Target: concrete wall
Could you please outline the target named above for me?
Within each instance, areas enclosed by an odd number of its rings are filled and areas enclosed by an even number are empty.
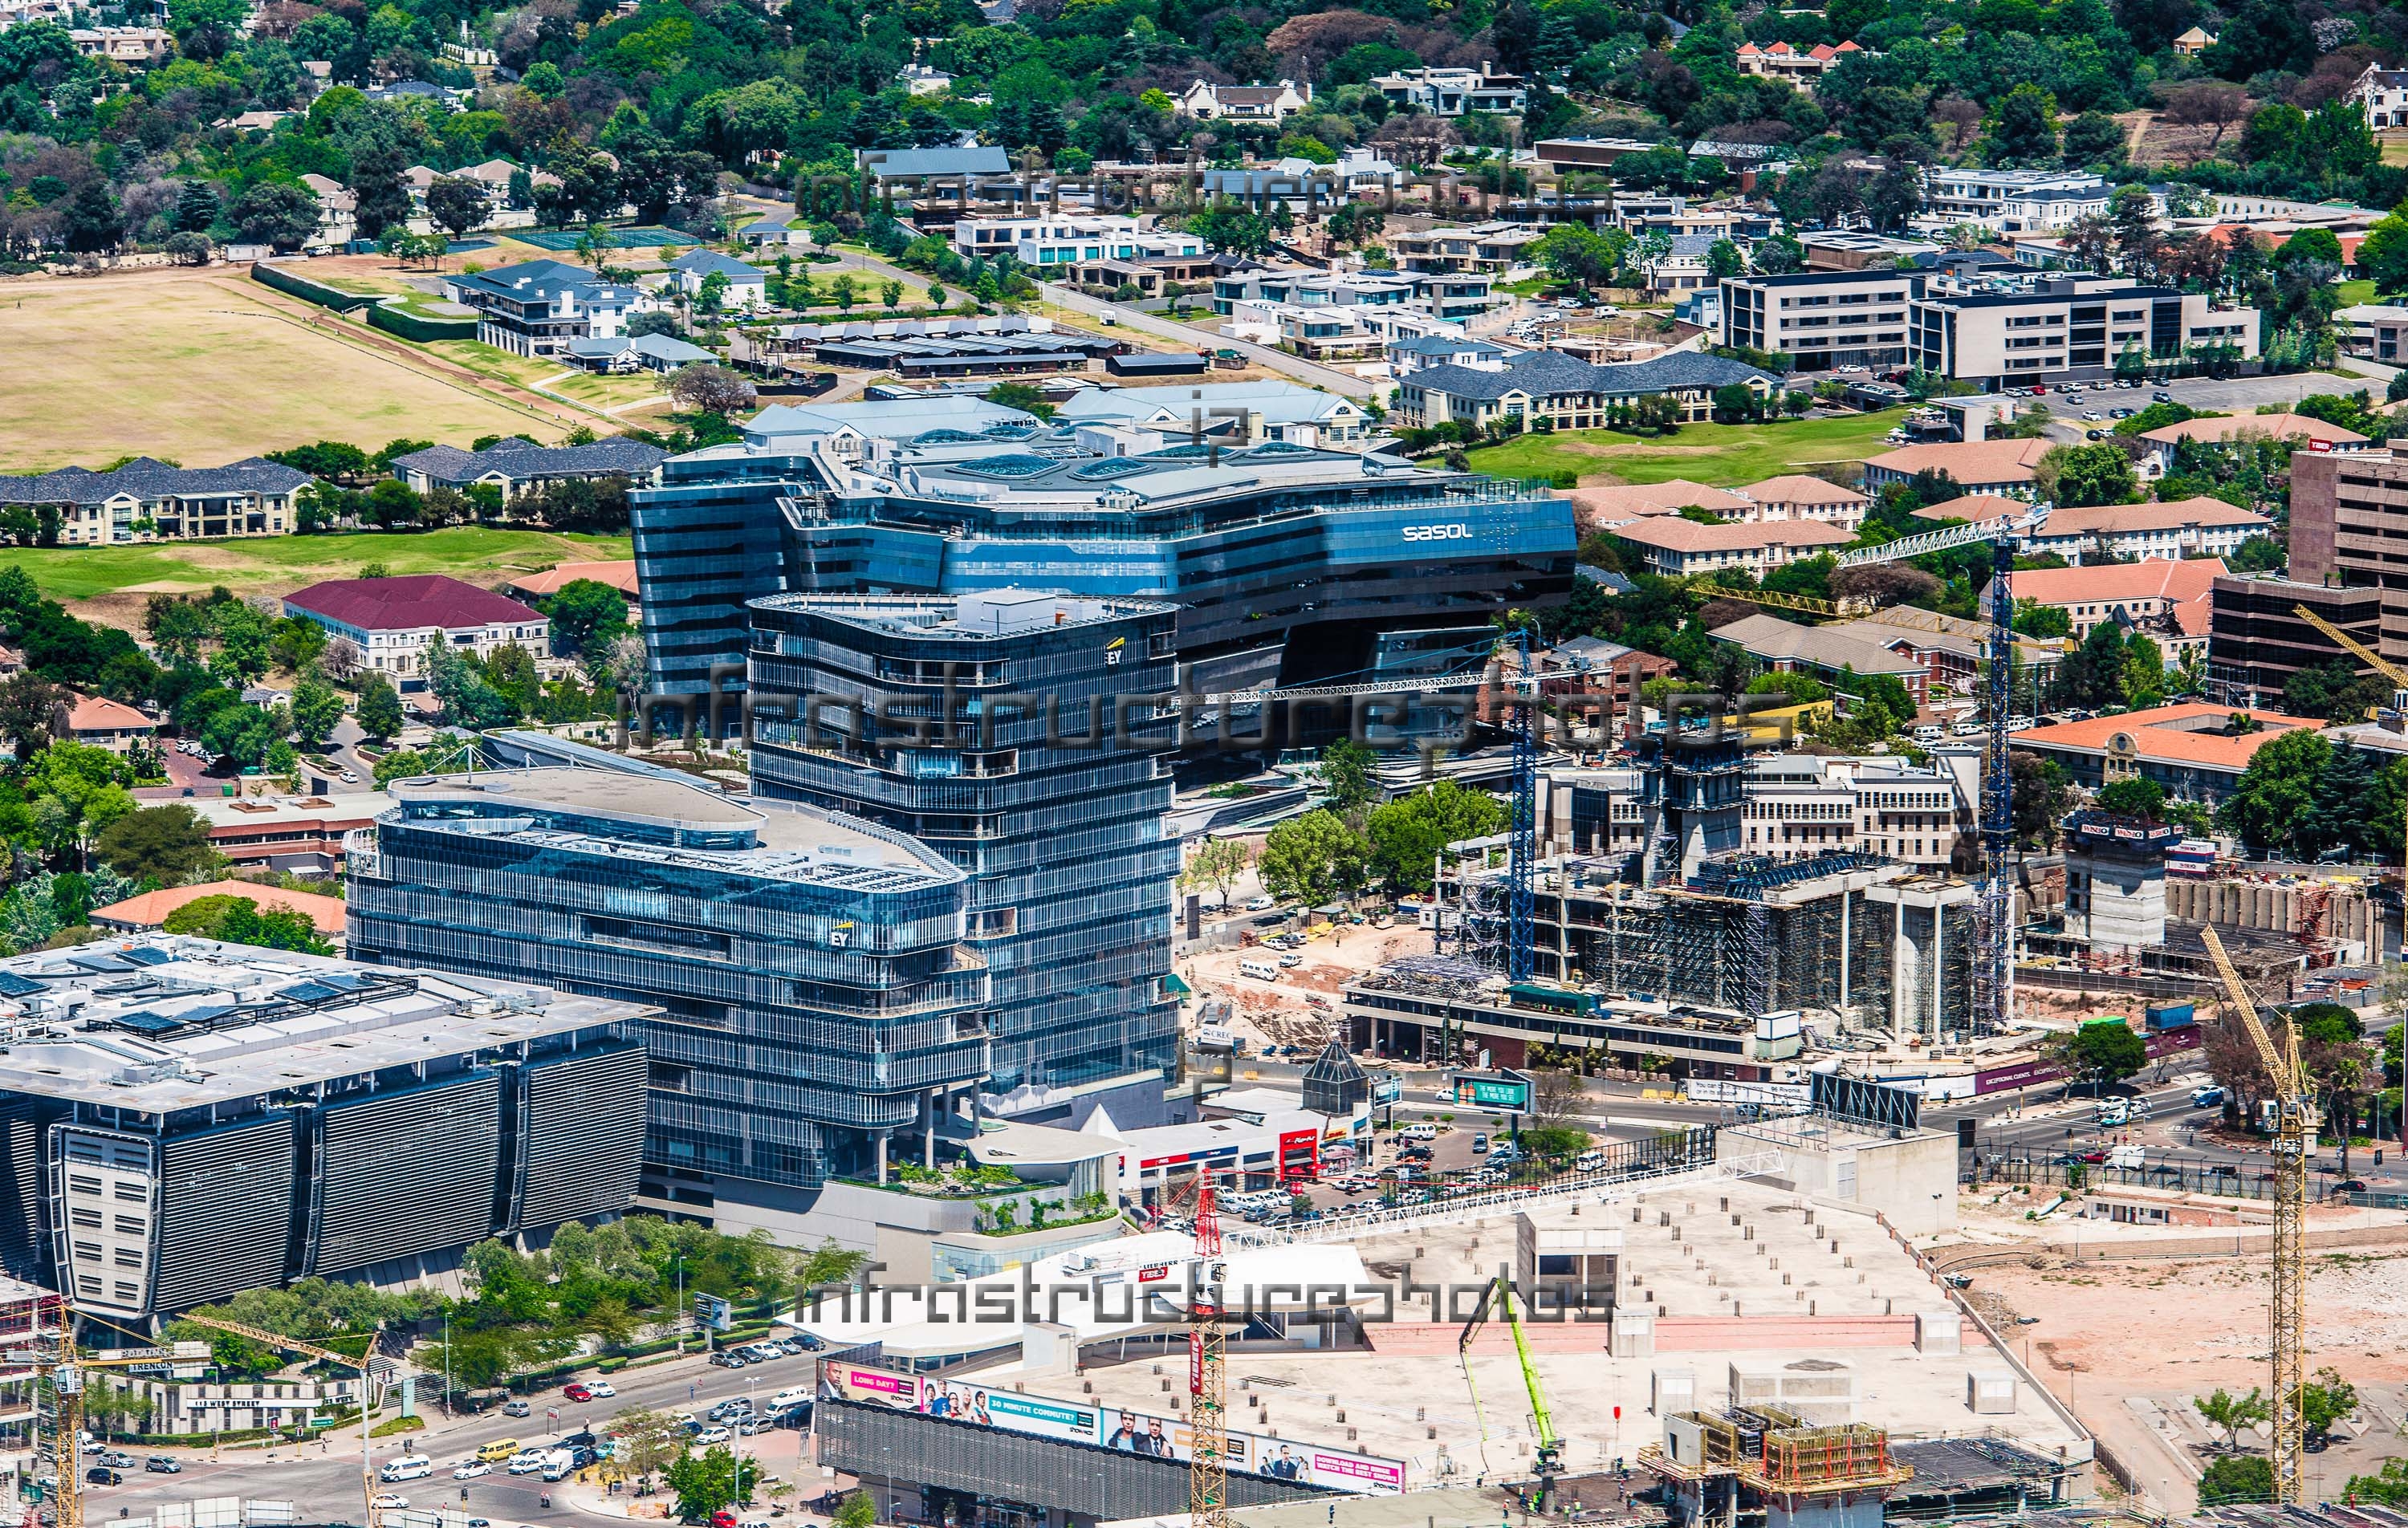
[[[2192,879],[2170,876],[2165,884],[2167,915],[2192,921],[2293,934],[2304,932],[2304,883],[2260,882],[2221,878]],[[2364,944],[2372,931],[2372,904],[2366,894],[2339,883],[2327,883],[2330,888],[2322,930],[2327,936]]]
[[[1956,1145],[1954,1134],[1926,1130],[1893,1139],[1842,1132],[1826,1141],[1798,1138],[1776,1126],[1758,1128],[1730,1127],[1717,1134],[1717,1152],[1722,1156],[1770,1152],[1783,1162],[1775,1176],[1804,1195],[1850,1204],[1883,1214],[1893,1227],[1908,1235],[1927,1235],[1956,1226]]]

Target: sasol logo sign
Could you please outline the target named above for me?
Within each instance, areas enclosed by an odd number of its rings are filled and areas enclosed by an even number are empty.
[[[1467,523],[1452,523],[1405,527],[1400,534],[1406,542],[1426,542],[1470,538],[1471,533]]]

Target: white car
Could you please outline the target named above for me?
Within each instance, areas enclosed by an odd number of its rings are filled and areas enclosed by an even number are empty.
[[[546,1464],[546,1450],[523,1450],[509,1457],[507,1466],[508,1473],[514,1476],[537,1473],[543,1469]]]
[[[707,1447],[729,1442],[733,1435],[731,1429],[724,1425],[714,1425],[701,1430],[693,1440],[696,1446]]]
[[[1244,904],[1246,909],[1252,911],[1268,910],[1275,906],[1275,900],[1268,895],[1257,895]]]
[[[616,1393],[615,1388],[606,1379],[597,1378],[586,1382],[586,1388],[589,1394],[595,1399],[605,1399],[614,1397]]]
[[[453,1470],[452,1477],[455,1480],[466,1480],[483,1477],[492,1473],[493,1465],[487,1461],[472,1458],[464,1462]]]
[[[407,1498],[397,1493],[387,1492],[379,1494],[373,1498],[372,1504],[378,1510],[406,1510],[408,1506]]]

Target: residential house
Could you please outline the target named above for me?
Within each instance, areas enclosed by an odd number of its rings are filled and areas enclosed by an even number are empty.
[[[622,336],[609,338],[570,340],[565,356],[575,364],[597,372],[628,374],[642,371],[668,374],[689,364],[715,363],[718,358],[710,350],[670,336],[648,335],[634,336]]]
[[[691,298],[698,297],[704,286],[713,276],[724,278],[727,285],[720,306],[732,309],[756,309],[767,306],[765,273],[759,268],[713,250],[697,248],[666,262],[670,288]]]
[[[1859,56],[1878,59],[1881,54],[1866,52],[1851,40],[1837,45],[1820,44],[1802,50],[1783,40],[1762,47],[1744,42],[1737,49],[1734,63],[1740,73],[1784,80],[1802,93],[1812,95],[1814,86],[1826,72],[1847,59]]]
[[[1797,624],[1768,613],[1757,613],[1713,629],[1713,640],[1737,648],[1770,670],[1806,674],[1836,689],[1847,690],[1847,676],[1886,675],[1898,679],[1919,707],[1928,696],[1929,668],[1920,658],[1893,651],[1878,641],[1829,628]],[[1742,528],[1691,526],[1695,530],[1713,532]],[[1851,538],[1840,535],[1836,542],[1842,545]]]
[[[2408,125],[2408,70],[2390,68],[2370,62],[2344,96],[2362,112],[2370,130],[2381,130]]]
[[[1646,290],[1661,302],[1673,303],[1684,295],[1718,283],[1718,278],[1711,272],[1711,250],[1723,239],[1715,234],[1671,236],[1664,254],[1645,261]]]
[[[393,458],[393,475],[423,493],[439,486],[460,492],[480,483],[497,487],[507,501],[531,490],[562,481],[623,478],[638,486],[651,483],[656,467],[669,453],[643,442],[615,436],[577,446],[543,447],[521,437],[508,437],[479,452],[439,445]]]
[[[636,619],[639,598],[638,565],[633,560],[565,563],[541,572],[519,576],[504,585],[504,593],[529,604],[551,598],[572,582],[585,581],[600,583],[616,590],[628,600],[632,619]]]
[[[1209,252],[1203,242],[1193,235],[1156,228],[1151,217],[1102,214],[1063,214],[1023,218],[963,218],[953,225],[953,248],[965,260],[1011,253],[1024,264],[1043,267],[1105,261],[1204,257]]]
[[[1634,548],[1644,571],[1673,578],[1736,569],[1759,578],[1794,561],[1827,554],[1852,544],[1854,536],[1832,526],[1814,521],[1700,523],[1674,513],[1648,517],[1613,527],[1613,534]]]
[[[1528,250],[1545,236],[1546,230],[1526,224],[1500,221],[1470,226],[1440,226],[1418,232],[1392,232],[1384,236],[1392,257],[1400,270],[1424,274],[1455,275],[1479,273],[1500,277],[1529,261]]]
[[[1917,226],[1937,229],[1968,222],[2002,234],[2028,234],[2063,229],[2085,216],[2104,215],[2116,187],[2088,172],[1935,167],[1925,172],[1925,205]]]
[[[1512,352],[1498,345],[1456,333],[1433,334],[1391,339],[1384,351],[1394,375],[1398,376],[1435,365],[1449,364],[1476,369],[1500,369]]]
[[[2016,735],[2014,748],[2060,764],[2073,784],[2094,793],[2111,780],[2136,777],[2156,782],[2174,800],[2200,802],[2214,808],[2229,797],[2258,751],[2278,737],[2300,730],[2321,730],[2322,721],[2256,709],[2238,711],[2229,704],[2182,703],[2079,721],[2034,727]],[[2248,730],[2235,730],[2236,713]]]
[[[954,77],[946,72],[914,61],[901,71],[898,80],[912,97],[943,93],[953,86]]]
[[[1180,95],[1178,110],[1195,119],[1279,122],[1304,110],[1312,99],[1312,86],[1283,79],[1273,85],[1214,85],[1197,79]]]
[[[749,248],[772,249],[807,248],[812,243],[808,221],[800,217],[773,216],[745,225],[738,233],[739,240]]]
[[[2194,24],[2172,39],[2172,49],[2179,56],[2197,58],[2218,41],[2218,37]]]
[[[1539,140],[1530,150],[1540,164],[1555,172],[1607,172],[1624,155],[1648,152],[1659,145],[1644,140],[1604,137],[1568,137]]]
[[[479,187],[494,211],[508,207],[512,177],[524,172],[523,166],[498,157],[479,164],[441,172],[423,164],[413,165],[403,174],[416,207],[423,211],[428,190],[436,180],[447,179],[465,181]]]
[[[337,181],[317,173],[304,173],[298,179],[317,199],[320,221],[316,234],[305,243],[309,250],[343,250],[357,235],[356,194]]]
[[[61,738],[123,755],[138,745],[149,747],[156,732],[157,722],[136,708],[105,697],[88,696],[71,693],[66,703],[57,712],[53,731]]]
[[[650,296],[638,288],[613,283],[578,265],[546,258],[474,274],[465,272],[444,276],[445,295],[451,300],[478,310],[480,340],[522,356],[563,356],[572,340],[614,337],[622,334],[628,315],[652,305]]]
[[[96,58],[137,69],[154,67],[165,59],[170,50],[170,36],[163,28],[136,26],[106,26],[71,29],[70,36],[78,52],[84,57]]]
[[[1497,72],[1490,61],[1484,61],[1477,71],[1459,67],[1424,67],[1376,77],[1370,82],[1393,107],[1413,107],[1437,117],[1455,118],[1470,113],[1521,112],[1527,107],[1527,88],[1520,77]]]
[[[1357,147],[1344,150],[1334,163],[1323,164],[1297,156],[1283,157],[1264,167],[1204,170],[1200,178],[1200,190],[1208,196],[1228,198],[1260,210],[1279,203],[1298,213],[1320,212],[1362,194],[1377,193],[1395,184],[1398,165],[1369,149]]]
[[[1865,487],[1874,494],[1892,483],[1907,484],[1923,472],[1943,473],[1969,494],[2031,500],[2036,496],[2036,469],[2041,460],[2057,443],[2044,439],[1999,439],[1986,441],[1909,446],[1871,457],[1865,464]],[[1925,518],[1937,518],[1927,510]]]
[[[475,654],[480,661],[503,648],[515,645],[538,657],[548,650],[549,620],[523,604],[443,575],[422,575],[394,578],[338,579],[318,583],[283,597],[285,617],[311,621],[334,635],[349,638],[358,649],[368,670],[386,676],[404,692],[424,689],[434,648]]]
[[[59,519],[57,539],[64,546],[120,545],[158,540],[203,540],[286,534],[293,530],[296,494],[312,480],[307,473],[256,457],[214,468],[184,469],[145,457],[103,473],[72,466],[32,477],[0,478],[0,506],[55,507]]]
[[[856,166],[868,171],[881,185],[908,179],[1003,177],[1013,169],[1006,149],[989,146],[928,149],[857,149]]]
[[[1514,356],[1500,371],[1449,365],[1429,367],[1400,379],[1397,403],[1398,423],[1427,428],[1451,420],[1478,427],[1511,421],[1533,429],[1543,419],[1555,430],[1605,426],[1609,408],[1657,395],[1673,397],[1684,421],[1710,418],[1716,390],[1740,385],[1760,400],[1781,391],[1780,379],[1763,370],[1726,358],[1687,351],[1672,352],[1649,361],[1615,365],[1592,365],[1549,350]]]

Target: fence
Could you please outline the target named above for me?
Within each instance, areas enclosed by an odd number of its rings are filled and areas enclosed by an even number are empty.
[[[380,299],[377,294],[348,293],[307,279],[263,261],[250,266],[252,279],[313,304],[338,312],[348,312],[377,304]]]
[[[479,321],[474,318],[433,319],[411,313],[397,307],[380,305],[370,307],[366,314],[366,321],[372,326],[415,342],[452,339],[475,339],[479,333]]]
[[[2137,1167],[2117,1167],[2100,1164],[2066,1163],[2055,1157],[1984,1156],[1968,1180],[1976,1183],[2014,1183],[2042,1187],[2077,1187],[2094,1190],[2121,1186],[2261,1200],[2273,1197],[2274,1177],[2272,1167],[2205,1158],[2164,1159]],[[2408,1205],[2408,1193],[2338,1192],[2339,1166],[2319,1166],[2309,1187],[2310,1196],[2317,1201],[2391,1207]]]

